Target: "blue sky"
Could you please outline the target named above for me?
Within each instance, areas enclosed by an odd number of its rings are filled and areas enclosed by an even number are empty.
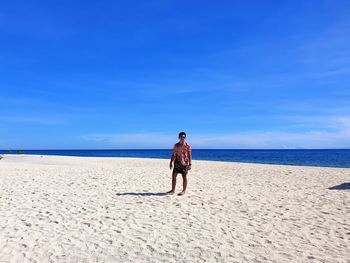
[[[350,148],[350,1],[165,1],[0,1],[0,148],[7,149],[130,148],[171,148],[179,131],[187,131],[189,142],[196,148]]]

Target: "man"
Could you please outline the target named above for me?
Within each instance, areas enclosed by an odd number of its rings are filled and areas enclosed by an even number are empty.
[[[176,183],[177,174],[181,172],[183,179],[183,191],[178,194],[178,195],[182,196],[186,193],[187,185],[187,174],[190,169],[191,169],[192,155],[192,150],[190,145],[185,141],[186,139],[186,133],[184,132],[180,132],[179,135],[179,142],[174,145],[173,150],[173,151],[170,163],[170,171],[173,167],[173,161],[174,163],[174,168],[172,174],[172,187],[171,191],[167,192],[170,194],[174,194],[175,193]]]

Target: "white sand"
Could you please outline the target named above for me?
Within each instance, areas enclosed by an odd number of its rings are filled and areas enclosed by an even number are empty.
[[[193,161],[193,168],[189,175],[188,194],[182,197],[156,194],[170,190],[171,176],[167,160],[126,158],[92,158],[6,155],[0,162],[0,262],[279,262],[350,262],[350,190],[328,190],[333,186],[350,182],[350,169],[323,168],[199,161]],[[182,179],[179,175],[177,192],[181,191]]]

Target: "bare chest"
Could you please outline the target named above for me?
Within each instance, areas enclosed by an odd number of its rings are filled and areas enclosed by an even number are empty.
[[[183,150],[183,146],[178,146],[177,149],[177,155],[180,156],[181,156]]]

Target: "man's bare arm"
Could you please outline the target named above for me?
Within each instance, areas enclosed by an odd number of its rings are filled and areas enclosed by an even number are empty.
[[[175,162],[176,156],[176,149],[174,146],[172,156],[170,161],[169,168],[172,169],[173,165],[174,160]]]

